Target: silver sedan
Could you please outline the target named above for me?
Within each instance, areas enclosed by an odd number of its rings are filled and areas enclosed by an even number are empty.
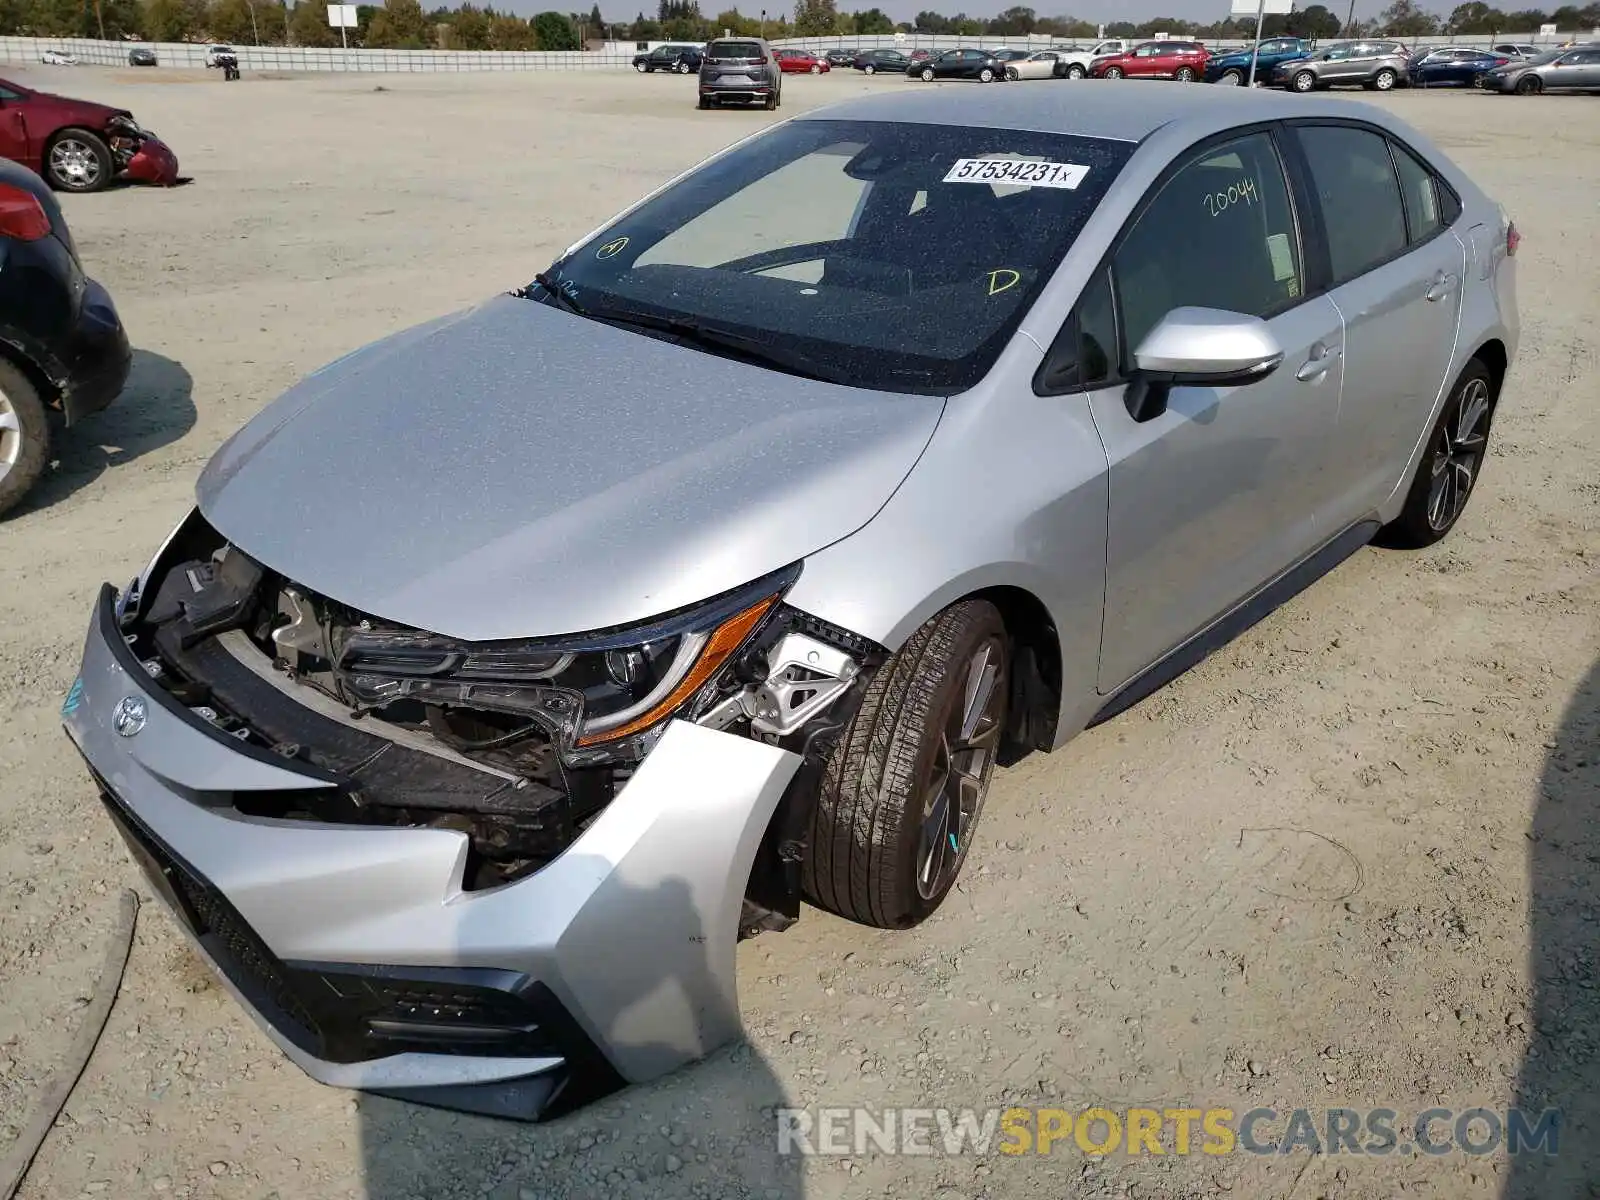
[[[575,242],[523,290],[388,338],[313,373],[231,438],[199,477],[196,507],[133,583],[101,593],[63,719],[151,884],[286,1053],[317,1080],[533,1119],[675,1067],[738,1033],[735,939],[793,923],[803,899],[868,926],[906,928],[934,915],[969,858],[993,771],[1125,711],[1366,543],[1423,547],[1448,535],[1476,487],[1517,334],[1515,226],[1439,148],[1389,113],[1324,97],[1111,83],[1088,89],[915,89],[813,111],[740,142]]]

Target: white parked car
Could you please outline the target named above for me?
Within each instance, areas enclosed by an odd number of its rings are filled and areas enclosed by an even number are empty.
[[[1065,75],[1061,52],[1050,50],[1042,50],[1023,57],[1010,60],[1006,64],[1006,76],[1008,80],[1049,79]]]
[[[222,58],[237,58],[237,53],[232,47],[225,45],[214,45],[207,48],[205,56],[205,67],[210,68],[222,66]]]
[[[1132,48],[1133,42],[1128,39],[1104,39],[1089,49],[1055,49],[1063,66],[1063,73],[1067,78],[1080,79],[1086,75],[1089,65],[1097,58],[1124,53]]]
[[[47,50],[42,53],[40,62],[46,65],[68,66],[77,65],[77,60],[74,56],[63,51]]]

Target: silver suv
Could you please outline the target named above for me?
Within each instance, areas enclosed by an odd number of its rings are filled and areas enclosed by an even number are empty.
[[[1274,74],[1272,83],[1302,93],[1337,86],[1361,86],[1369,90],[1386,91],[1406,84],[1409,79],[1409,59],[1402,44],[1388,41],[1359,41],[1338,44],[1318,51],[1308,57],[1280,64]]]
[[[714,40],[708,44],[699,71],[699,109],[707,109],[730,99],[746,105],[760,102],[770,111],[781,105],[781,71],[772,48],[763,38],[730,38]]]

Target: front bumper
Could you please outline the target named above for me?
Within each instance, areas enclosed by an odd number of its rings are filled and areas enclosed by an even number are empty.
[[[319,1082],[526,1120],[556,1115],[621,1085],[660,1076],[739,1035],[734,949],[745,886],[763,834],[801,758],[774,746],[675,721],[611,803],[561,857],[524,879],[486,892],[463,890],[466,835],[445,829],[360,827],[248,817],[232,806],[234,792],[334,787],[329,776],[229,738],[149,679],[118,631],[112,588],[104,588],[88,633],[80,676],[63,706],[64,727],[90,767],[135,858],[227,985],[282,1051]]]
[[[175,186],[179,176],[179,165],[175,154],[164,142],[153,136],[147,135],[122,172],[127,180],[163,186]]]

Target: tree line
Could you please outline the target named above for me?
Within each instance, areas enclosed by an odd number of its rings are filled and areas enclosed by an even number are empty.
[[[547,11],[528,19],[470,3],[424,10],[419,0],[387,0],[383,5],[357,5],[358,26],[350,32],[352,45],[377,48],[441,48],[471,50],[576,50],[592,39],[702,42],[727,30],[735,35],[767,37],[885,35],[897,32],[966,37],[1035,35],[1080,40],[1100,37],[1100,25],[1066,16],[1039,16],[1033,8],[1016,5],[988,18],[920,11],[912,22],[896,22],[878,7],[843,13],[834,0],[797,0],[793,12],[745,14],[735,7],[707,17],[695,0],[660,0],[653,16],[640,12],[632,22],[606,22],[596,2],[588,14]],[[340,45],[339,32],[328,25],[323,0],[142,0],[0,0],[0,34],[325,47]],[[1345,26],[1328,6],[1318,3],[1264,19],[1263,34],[1323,39],[1381,34],[1409,38],[1468,34],[1529,33],[1548,23],[1568,32],[1600,27],[1600,2],[1542,10],[1503,11],[1479,0],[1457,5],[1446,17],[1423,8],[1414,0],[1396,0],[1376,19]],[[1239,18],[1201,25],[1171,16],[1139,22],[1121,21],[1104,25],[1104,37],[1142,38],[1167,33],[1217,40],[1254,37],[1254,19]]]
[[[325,0],[302,0],[290,6],[282,0],[0,0],[0,35],[100,38],[162,42],[200,42],[251,45],[330,47],[341,45],[339,31],[328,25]],[[455,8],[424,10],[418,0],[387,0],[383,5],[357,5],[357,27],[349,31],[350,45],[368,48],[498,50],[578,50],[586,37],[607,36],[597,4],[587,14],[542,12],[530,19],[468,3]]]

